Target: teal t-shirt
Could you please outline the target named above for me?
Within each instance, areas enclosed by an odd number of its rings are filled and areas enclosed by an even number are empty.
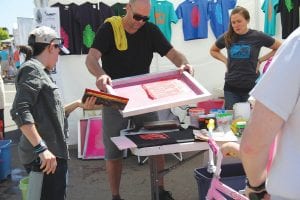
[[[152,3],[150,14],[150,22],[151,22],[157,25],[169,42],[170,41],[171,41],[172,30],[171,29],[171,23],[177,23],[178,19],[174,9],[174,7],[172,3],[166,0],[151,0],[151,5]]]
[[[278,11],[277,10],[279,2],[279,0],[265,0],[263,3],[261,8],[265,14],[264,32],[269,35],[272,36],[274,36],[276,33],[276,15]]]

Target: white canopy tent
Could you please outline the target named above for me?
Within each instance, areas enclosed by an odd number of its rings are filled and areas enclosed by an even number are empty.
[[[172,24],[172,31],[173,33],[171,42],[174,47],[186,55],[189,61],[195,67],[195,78],[206,88],[213,94],[216,96],[222,95],[222,89],[224,81],[225,67],[222,63],[212,58],[209,54],[210,47],[216,40],[210,28],[208,38],[195,40],[183,41],[182,23],[180,19],[177,24]],[[67,56],[61,56],[59,65],[57,69],[62,79],[60,87],[62,89],[65,102],[69,102],[81,97],[85,88],[95,88],[95,78],[89,74],[85,65],[85,61],[86,55],[69,55]],[[250,13],[251,19],[249,27],[263,31],[263,13],[260,8],[261,4],[260,0],[237,0],[237,4],[247,8]],[[128,0],[91,0],[87,1],[83,0],[35,0],[35,5],[38,7],[50,6],[56,3],[66,4],[74,3],[79,5],[86,2],[95,3],[102,2],[108,5],[112,5],[118,2],[123,3],[128,3]],[[77,144],[77,121],[82,117],[82,113],[79,110],[72,114],[69,119],[70,131],[70,144]],[[174,65],[165,58],[161,58],[159,55],[155,55],[151,67],[151,72],[173,69],[175,69]],[[168,0],[173,3],[175,9],[183,0]]]

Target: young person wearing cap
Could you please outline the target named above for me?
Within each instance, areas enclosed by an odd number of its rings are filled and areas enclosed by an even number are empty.
[[[67,49],[63,46],[63,40],[59,38],[54,30],[44,26],[36,28],[30,33],[28,41],[28,46],[20,46],[21,52],[26,54],[26,60],[22,65],[19,70],[15,80],[16,90],[16,94],[11,111],[11,116],[22,132],[19,144],[19,153],[20,159],[29,173],[32,170],[40,170],[44,173],[41,194],[41,200],[61,200],[66,199],[67,161],[69,157],[67,143],[66,143],[65,120],[68,114],[78,107],[87,108],[91,108],[95,103],[96,98],[91,98],[83,105],[78,100],[65,107],[63,106],[61,97],[57,87],[51,77],[51,71],[55,66],[60,52],[69,53]]]

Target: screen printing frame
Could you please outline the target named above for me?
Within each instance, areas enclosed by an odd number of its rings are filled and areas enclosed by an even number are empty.
[[[118,79],[113,80],[112,85],[115,94],[124,97],[129,98],[128,103],[124,109],[120,111],[123,117],[128,117],[137,115],[156,111],[185,105],[194,104],[200,101],[204,101],[210,98],[211,94],[193,77],[187,72],[180,74],[179,70],[174,70],[172,71],[154,73]],[[151,99],[147,94],[142,87],[142,84],[152,83],[164,80],[170,80],[172,79],[176,79],[182,82],[184,86],[187,91],[186,93],[179,93],[176,95],[171,96],[157,99]]]

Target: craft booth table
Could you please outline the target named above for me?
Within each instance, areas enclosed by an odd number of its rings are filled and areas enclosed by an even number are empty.
[[[112,87],[108,88],[109,93],[128,99],[126,106],[119,112],[125,117],[129,117],[145,113],[163,110],[175,107],[187,105],[195,104],[209,99],[210,93],[187,72],[180,73],[179,70],[163,72],[136,76],[128,78],[113,80]],[[145,127],[139,130],[129,129],[122,130],[119,137],[113,137],[112,140],[120,150],[125,150],[129,149],[135,155],[139,157],[147,157],[149,160],[149,165],[151,185],[151,200],[159,200],[158,194],[158,182],[159,178],[165,175],[170,171],[178,166],[183,164],[201,153],[209,149],[207,142],[194,141],[194,131],[190,129],[183,130],[180,126],[175,129],[169,130],[164,129],[159,131],[150,130],[147,134],[151,133],[157,135],[157,131],[163,134],[179,133],[183,133],[187,134],[186,130],[188,130],[189,138],[183,138],[184,140],[168,143],[148,145],[148,140],[146,146],[138,146],[127,136],[141,134],[146,132]],[[80,120],[78,128],[78,156],[85,159],[103,158],[105,150],[101,141],[102,136],[101,125],[101,118],[98,117]],[[154,156],[158,155],[184,153],[182,152],[196,152],[187,158],[178,157],[178,162],[162,171],[158,171],[156,160]],[[237,141],[231,132],[228,137],[224,138],[217,136],[216,141]]]

